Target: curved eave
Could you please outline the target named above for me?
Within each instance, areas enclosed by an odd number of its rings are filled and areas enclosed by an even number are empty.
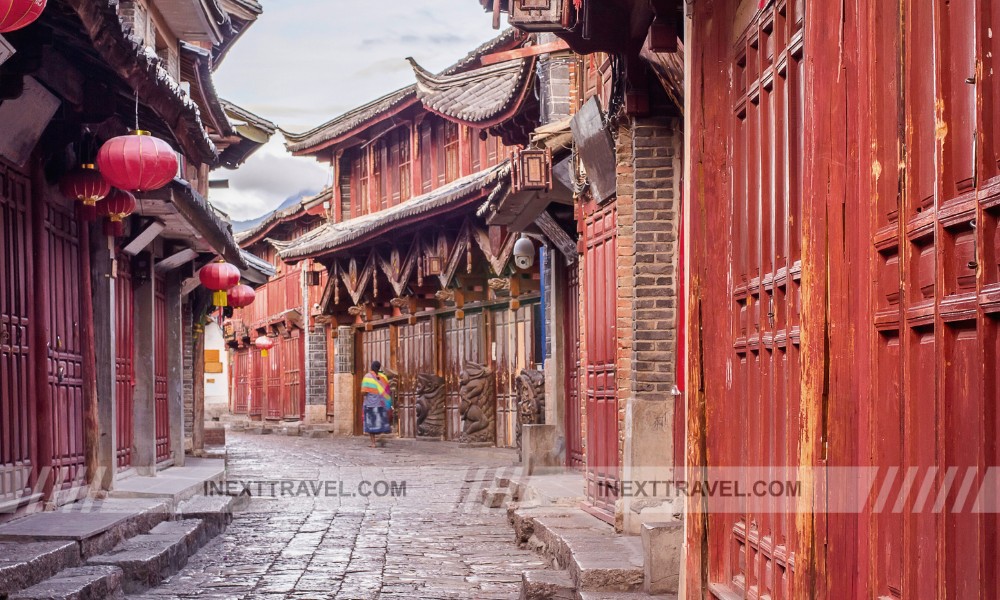
[[[296,134],[282,130],[286,140],[286,149],[295,156],[306,156],[313,155],[358,136],[373,125],[392,117],[419,103],[414,86],[410,86],[355,109],[335,119],[306,132]],[[364,110],[371,110],[372,114],[365,116]],[[323,135],[326,131],[332,131],[327,138]],[[384,103],[387,105],[379,109],[379,103]],[[355,118],[357,122],[350,122]],[[393,97],[398,94],[398,98]]]

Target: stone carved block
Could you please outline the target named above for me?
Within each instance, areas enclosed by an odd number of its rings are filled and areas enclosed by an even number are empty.
[[[467,360],[460,375],[460,411],[463,422],[463,429],[460,440],[464,443],[496,443],[496,408],[494,400],[495,394],[493,372],[490,368]]]
[[[416,407],[417,433],[418,437],[430,437],[439,438],[444,435],[446,418],[445,401],[445,382],[443,378],[433,374],[419,373],[417,377],[416,386]]]
[[[516,430],[516,437],[517,447],[521,449],[521,434],[523,425],[536,424],[544,424],[545,408],[545,379],[542,371],[523,369],[515,380],[515,387],[518,405],[518,418]]]

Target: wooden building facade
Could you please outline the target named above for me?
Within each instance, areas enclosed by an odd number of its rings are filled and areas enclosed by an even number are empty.
[[[783,478],[800,486],[798,494],[724,502],[697,496],[685,501],[686,537],[681,593],[686,598],[988,598],[997,590],[997,427],[997,195],[1000,160],[996,139],[1000,93],[997,7],[987,0],[828,3],[804,0],[589,1],[539,4],[483,0],[496,17],[509,8],[511,23],[526,29],[552,31],[579,53],[616,52],[626,64],[610,76],[637,114],[642,115],[641,72],[678,73],[678,63],[666,57],[684,49],[683,83],[686,277],[684,360],[687,482],[752,481],[760,476]],[[636,215],[635,230],[658,215]],[[636,190],[657,187],[641,182],[636,155]]]
[[[0,65],[0,342],[0,520],[38,501],[60,504],[85,496],[90,489],[109,490],[126,475],[154,476],[158,468],[183,464],[185,452],[184,347],[195,342],[183,315],[200,301],[192,291],[193,261],[221,255],[256,276],[242,258],[225,221],[206,201],[208,170],[220,165],[235,167],[260,144],[233,130],[224,105],[209,85],[214,60],[260,12],[256,3],[239,2],[243,8],[257,6],[257,13],[232,17],[220,3],[206,31],[183,29],[176,2],[85,2],[52,0],[36,23],[3,36],[15,52]],[[92,159],[101,142],[135,127],[137,117],[142,126],[173,146],[182,160],[178,178],[159,191],[141,195],[138,210],[125,220],[124,237],[111,237],[79,216],[79,201],[64,198],[57,184],[68,170]],[[189,81],[191,94],[182,93],[177,81]],[[142,36],[130,35],[142,23]],[[182,41],[173,31],[187,31]]]

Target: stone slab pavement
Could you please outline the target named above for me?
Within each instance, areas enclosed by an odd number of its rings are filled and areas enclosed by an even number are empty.
[[[545,568],[538,554],[517,548],[505,511],[485,509],[479,501],[482,489],[492,487],[495,475],[516,473],[516,454],[510,450],[465,448],[449,443],[391,439],[384,448],[369,448],[367,438],[311,438],[230,434],[228,441],[228,490],[209,486],[208,493],[244,492],[252,498],[225,532],[196,554],[182,571],[157,588],[134,598],[161,600],[165,598],[246,599],[306,598],[369,599],[506,599],[519,597],[522,570]]]

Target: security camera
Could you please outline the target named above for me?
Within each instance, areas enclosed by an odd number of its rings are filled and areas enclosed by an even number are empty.
[[[534,265],[535,255],[535,249],[533,243],[523,232],[521,236],[514,245],[513,253],[515,264],[518,269],[525,270],[529,269]]]

